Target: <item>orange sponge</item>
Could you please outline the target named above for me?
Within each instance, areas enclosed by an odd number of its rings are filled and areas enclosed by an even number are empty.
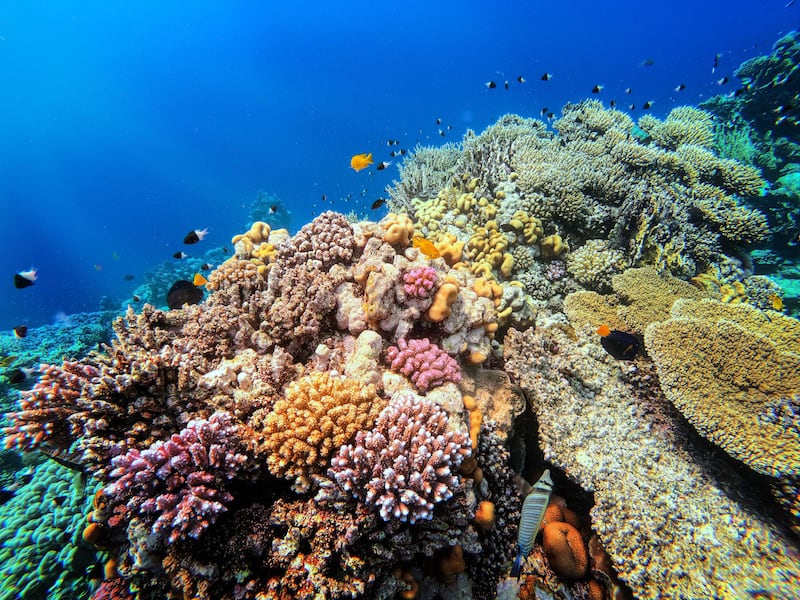
[[[543,530],[543,547],[551,567],[559,576],[565,579],[581,579],[585,577],[588,571],[589,563],[588,551],[578,530],[566,523],[554,522],[545,526]]]

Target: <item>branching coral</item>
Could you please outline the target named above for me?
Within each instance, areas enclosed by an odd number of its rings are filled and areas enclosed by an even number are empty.
[[[383,520],[396,519],[414,524],[418,519],[432,519],[434,505],[450,498],[459,479],[456,472],[464,457],[470,455],[471,445],[468,436],[448,429],[447,413],[435,403],[409,392],[394,395],[376,420],[374,428],[358,433],[354,444],[343,446],[332,460],[329,474],[344,491],[377,508]]]
[[[196,538],[224,512],[233,498],[225,488],[225,482],[236,475],[247,460],[245,455],[240,453],[241,445],[237,428],[227,413],[214,413],[208,420],[192,420],[180,433],[172,435],[168,442],[157,442],[142,452],[134,448],[112,459],[111,482],[103,491],[113,515],[107,520],[110,526],[128,525],[135,516],[144,519],[157,539],[170,543],[187,537]]]
[[[368,430],[385,403],[378,397],[374,386],[363,384],[359,381],[345,378],[326,371],[313,373],[289,384],[286,388],[284,398],[277,401],[272,410],[264,417],[255,416],[251,425],[261,438],[270,471],[277,476],[293,479],[298,490],[305,490],[310,487],[312,475],[324,472],[332,455],[343,445],[353,439],[358,431]]]

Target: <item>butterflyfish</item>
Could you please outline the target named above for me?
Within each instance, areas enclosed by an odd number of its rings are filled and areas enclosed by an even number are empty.
[[[553,483],[549,470],[545,470],[526,497],[521,508],[515,559],[511,571],[511,576],[519,578],[521,573],[522,564],[524,560],[531,552],[553,489]]]
[[[432,242],[421,236],[415,236],[412,240],[413,247],[416,248],[426,256],[431,259],[435,259],[440,258],[441,254]]]
[[[357,172],[362,170],[368,167],[373,164],[372,153],[363,153],[352,156],[350,163],[351,167]]]
[[[636,337],[628,333],[618,330],[613,330],[608,327],[610,326],[603,324],[595,332],[601,336],[601,344],[606,351],[613,357],[618,360],[633,360],[638,352],[639,348],[639,342]]]
[[[184,244],[191,245],[203,240],[208,234],[208,229],[203,229],[201,230],[192,230],[185,236],[184,240]]]

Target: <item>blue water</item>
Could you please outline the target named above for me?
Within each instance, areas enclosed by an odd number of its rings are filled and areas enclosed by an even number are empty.
[[[616,99],[620,108],[652,101],[655,116],[664,116],[674,105],[689,104],[736,89],[731,73],[745,58],[766,53],[781,34],[800,25],[800,3],[785,6],[788,0],[633,2],[337,2],[269,3],[260,1],[171,3],[55,2],[1,3],[0,21],[0,329],[51,322],[57,313],[95,310],[104,296],[118,302],[128,297],[144,273],[180,249],[192,254],[228,243],[231,235],[244,229],[251,204],[260,190],[276,194],[291,212],[294,230],[324,208],[364,213],[397,174],[394,165],[384,171],[355,172],[348,167],[351,154],[373,151],[377,161],[390,159],[386,139],[399,139],[403,148],[458,140],[468,127],[479,131],[508,111],[535,117],[544,106],[557,113],[563,104],[588,98],[594,85],[604,85],[600,100]],[[33,266],[39,268],[39,282],[25,290],[13,288],[13,273]],[[188,230],[210,227],[209,238],[194,247],[182,246]],[[438,133],[437,117],[452,128],[443,139]],[[722,53],[717,73],[710,72],[716,53]],[[715,82],[725,74],[733,80],[722,87]],[[552,81],[540,81],[543,72],[553,73]],[[483,84],[492,79],[499,87],[490,90]]]

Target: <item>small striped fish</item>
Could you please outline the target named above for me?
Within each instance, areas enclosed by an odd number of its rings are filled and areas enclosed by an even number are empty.
[[[553,489],[553,484],[549,470],[545,470],[539,479],[534,485],[524,500],[521,512],[516,549],[516,557],[511,572],[511,576],[519,578],[523,561],[530,553],[532,549]]]

